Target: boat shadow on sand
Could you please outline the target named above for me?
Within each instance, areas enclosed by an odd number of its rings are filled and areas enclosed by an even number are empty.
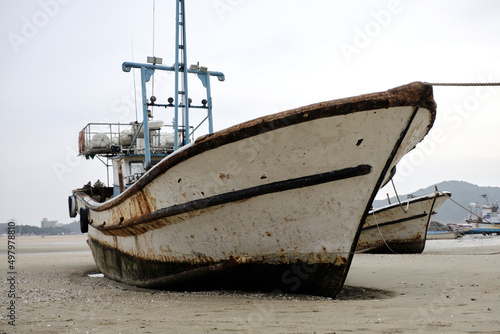
[[[371,288],[355,286],[350,286],[344,285],[342,289],[335,299],[340,300],[364,300],[383,299],[387,299],[392,298],[396,296],[396,292],[390,290],[386,290]]]
[[[273,289],[267,286],[259,286],[255,285],[250,288],[243,290],[228,286],[222,287],[214,284],[210,285],[205,285],[201,288],[194,286],[184,286],[174,289],[169,290],[144,288],[133,286],[106,278],[97,276],[89,277],[89,275],[94,275],[100,272],[94,269],[83,272],[82,278],[94,280],[99,280],[107,286],[124,291],[128,291],[141,292],[150,294],[161,293],[178,293],[198,295],[200,294],[217,296],[224,295],[230,295],[235,297],[265,299],[277,299],[312,300],[330,300],[333,298],[320,296],[301,294],[285,293],[278,289]],[[366,287],[344,285],[340,293],[336,296],[335,300],[373,300],[394,298],[397,293],[393,291]]]

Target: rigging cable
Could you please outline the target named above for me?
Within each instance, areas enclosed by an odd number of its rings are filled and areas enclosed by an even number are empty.
[[[500,82],[492,82],[490,83],[428,83],[429,85],[436,86],[461,86],[465,87],[470,86],[500,86]]]
[[[460,87],[483,86],[500,86],[500,82],[492,82],[490,83],[428,83],[429,85],[434,86],[447,86]],[[393,252],[393,253],[398,254],[390,248],[382,234],[378,223],[376,220],[375,214],[372,214],[379,233],[387,248]],[[391,182],[400,206],[406,214],[408,212],[409,200],[407,203],[407,208],[405,209],[402,204],[400,200],[393,181],[391,178]],[[446,195],[450,200],[463,209],[476,216],[481,219],[478,215],[467,209],[454,200],[452,199],[450,195],[446,194]],[[488,222],[484,217],[483,219]]]
[[[408,213],[409,201],[407,201],[407,208],[405,209],[402,204],[400,200],[399,196],[396,190],[396,188],[394,184],[393,180],[391,177],[391,181],[394,191],[396,195],[396,197],[400,206],[405,213]]]
[[[428,83],[429,85],[436,86],[452,86],[456,87],[461,86],[461,87],[482,86],[500,86],[500,82],[491,82],[489,83]],[[451,196],[448,196],[449,199],[457,205],[466,211],[479,218],[483,219],[487,222],[490,223],[489,221],[479,216],[466,208],[451,198]]]
[[[385,239],[382,233],[376,218],[375,211],[374,209],[372,212],[372,216],[374,220],[377,227],[377,229],[385,245],[392,253],[397,254],[399,254],[396,251],[391,248]]]
[[[479,218],[491,224],[492,223],[488,220],[483,218],[471,211],[466,208],[460,204],[456,201],[451,198],[451,195],[447,195],[450,200],[451,201],[466,211]]]

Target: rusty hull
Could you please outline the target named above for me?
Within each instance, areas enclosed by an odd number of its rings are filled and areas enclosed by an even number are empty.
[[[432,126],[435,118],[435,105],[430,84],[414,83],[388,91],[316,104],[256,119],[201,138],[162,160],[122,194],[104,203],[97,202],[80,190],[73,191],[78,207],[88,209],[89,241],[96,264],[107,277],[136,286],[175,289],[202,289],[206,286],[246,289],[256,286],[296,293],[306,293],[335,297],[342,287],[351,263],[362,227],[377,192],[399,160],[422,140]]]
[[[106,272],[106,277],[128,284],[145,288],[165,289],[175,291],[198,291],[218,289],[275,292],[317,295],[335,297],[340,291],[348,269],[348,259],[340,257],[332,263],[309,263],[298,261],[292,264],[287,263],[271,264],[264,261],[253,261],[247,258],[230,258],[224,261],[217,262],[204,259],[200,259],[200,264],[194,264],[186,262],[179,262],[157,261],[138,258],[102,244],[93,239],[88,239],[95,260],[102,272]]]

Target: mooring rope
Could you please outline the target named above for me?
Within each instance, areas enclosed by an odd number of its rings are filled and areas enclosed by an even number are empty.
[[[386,247],[395,254],[399,254],[391,248],[386,241],[381,231],[378,223],[376,218],[375,211],[373,211],[372,214],[374,220],[377,227],[379,233]]]
[[[396,195],[396,197],[400,206],[405,213],[408,213],[409,201],[407,203],[407,208],[405,209],[402,204],[399,198],[399,195],[398,194],[392,178],[391,177],[391,182],[395,193]]]
[[[389,245],[385,239],[382,233],[376,218],[375,211],[375,209],[372,213],[373,218],[377,227],[377,229],[386,247],[395,254],[399,254],[399,253],[393,250]],[[400,206],[405,213],[408,214],[409,204],[409,200],[407,203],[407,208],[405,209],[402,204],[400,200],[397,192],[392,178],[391,177],[391,182],[398,201]]]
[[[428,83],[429,85],[436,86],[500,86],[500,82],[493,82],[489,83]]]

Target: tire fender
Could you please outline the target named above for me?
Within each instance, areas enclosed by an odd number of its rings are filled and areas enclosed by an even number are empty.
[[[87,207],[81,207],[79,212],[80,216],[80,229],[82,233],[86,233],[88,232],[89,220],[89,213]]]
[[[77,214],[76,201],[76,199],[73,195],[68,197],[69,212],[69,216],[72,218],[75,218]]]

